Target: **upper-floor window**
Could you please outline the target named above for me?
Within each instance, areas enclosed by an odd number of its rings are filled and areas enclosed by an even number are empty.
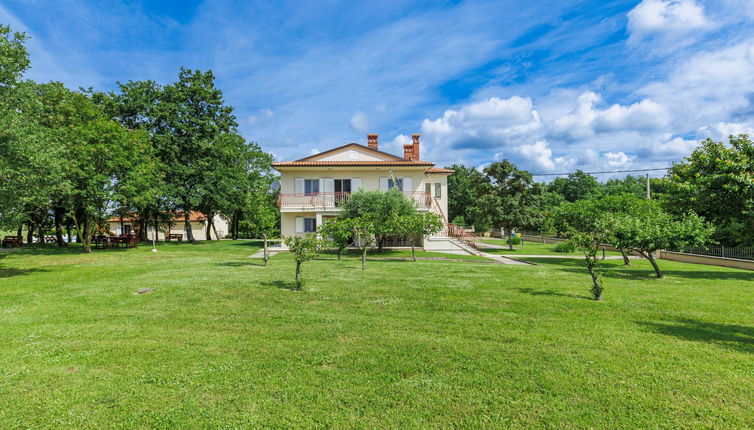
[[[442,190],[441,183],[436,183],[434,184],[435,190],[435,198],[441,198]]]
[[[392,178],[388,178],[388,189],[391,189],[396,188],[401,191],[403,191],[403,178],[401,178],[397,179],[397,187]]]
[[[304,193],[307,194],[313,194],[318,193],[320,192],[319,187],[319,180],[317,179],[305,179],[304,182]]]
[[[352,192],[352,186],[351,179],[335,179],[334,182],[334,191],[337,193],[348,193]]]

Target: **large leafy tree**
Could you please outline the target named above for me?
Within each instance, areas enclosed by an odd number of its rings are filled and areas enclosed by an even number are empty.
[[[220,142],[224,135],[235,133],[237,125],[231,107],[225,105],[221,91],[214,86],[214,73],[181,68],[177,82],[163,87],[160,100],[156,109],[155,141],[158,153],[165,166],[165,191],[175,206],[183,211],[188,241],[194,241],[189,218],[191,211],[197,209],[210,191],[208,173],[219,167],[218,154],[223,152],[214,150],[214,146]]]
[[[675,213],[695,212],[718,227],[719,233],[715,238],[726,245],[745,246],[754,246],[754,145],[747,135],[730,136],[728,144],[707,139],[689,156],[682,161],[673,165],[669,172],[668,188],[663,200],[667,209]]]
[[[559,177],[552,181],[547,187],[548,191],[560,194],[566,201],[571,202],[595,197],[599,195],[601,191],[602,185],[597,181],[595,177],[580,170],[576,171],[565,178]]]
[[[488,217],[494,227],[502,229],[508,238],[514,229],[535,227],[541,223],[542,216],[543,186],[533,181],[532,175],[528,172],[517,168],[514,164],[507,160],[493,163],[484,169],[485,182],[481,184],[479,190],[480,194],[478,204],[482,213]]]
[[[455,164],[447,168],[454,170],[454,173],[448,177],[448,220],[453,223],[468,225],[479,225],[480,229],[483,229],[485,223],[481,217],[479,209],[476,204],[477,200],[478,189],[484,181],[482,174],[476,169],[460,164]]]

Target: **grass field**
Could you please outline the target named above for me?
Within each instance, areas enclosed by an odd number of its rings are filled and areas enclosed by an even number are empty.
[[[643,260],[626,269],[613,259],[603,262],[607,286],[604,303],[587,300],[589,280],[579,260],[530,259],[539,266],[486,265],[478,262],[370,260],[364,274],[355,255],[339,262],[329,255],[304,265],[305,290],[292,292],[293,262],[290,253],[277,254],[265,268],[260,260],[246,258],[259,250],[256,242],[161,245],[156,255],[148,247],[80,254],[78,249],[59,251],[53,245],[0,254],[0,428],[157,428],[362,427],[711,428],[754,428],[754,272],[661,261],[668,278],[658,281]]]

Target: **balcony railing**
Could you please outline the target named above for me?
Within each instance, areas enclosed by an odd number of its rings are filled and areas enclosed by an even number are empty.
[[[279,194],[277,203],[279,208],[284,209],[310,210],[323,209],[336,209],[340,207],[347,201],[351,194],[347,192],[335,192],[333,193],[283,193]],[[432,203],[432,198],[430,193],[424,192],[403,192],[407,197],[414,202],[415,206],[420,209],[427,209],[431,207]]]

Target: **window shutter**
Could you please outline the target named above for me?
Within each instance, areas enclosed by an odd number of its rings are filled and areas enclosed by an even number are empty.
[[[380,191],[387,191],[388,189],[388,178],[380,178],[379,181],[379,186]]]
[[[410,177],[405,177],[403,178],[402,179],[402,191],[407,192],[413,192],[414,190],[412,184],[412,178]]]
[[[302,217],[296,217],[295,224],[295,229],[296,233],[303,233],[304,231],[304,218]]]
[[[302,178],[296,178],[295,181],[295,186],[294,193],[299,194],[303,194],[304,192],[304,179]]]
[[[356,179],[351,179],[351,190],[352,192],[356,192],[362,187],[361,180],[360,178]]]
[[[321,189],[325,190],[322,192],[329,193],[333,193],[334,191],[334,179],[330,178],[325,178],[324,181],[324,187]]]
[[[441,193],[441,183],[435,183],[435,198],[442,198]]]

